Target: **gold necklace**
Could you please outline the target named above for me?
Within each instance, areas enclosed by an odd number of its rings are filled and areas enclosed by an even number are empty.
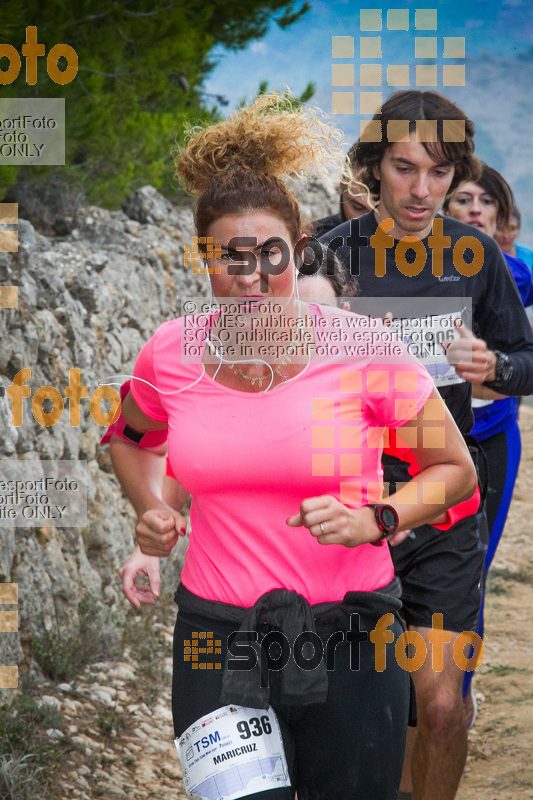
[[[237,364],[234,363],[229,365],[229,369],[233,372],[239,375],[240,379],[244,381],[250,381],[253,387],[257,381],[261,390],[262,386],[262,381],[271,380],[271,376],[250,376],[245,374]],[[281,360],[280,364],[273,369],[274,373],[283,378],[284,377],[281,372],[281,368],[292,362],[289,354],[293,354],[295,350],[295,346],[298,339],[297,330],[287,349],[286,353]]]

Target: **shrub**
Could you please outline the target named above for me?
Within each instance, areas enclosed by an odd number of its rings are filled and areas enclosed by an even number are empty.
[[[70,681],[87,665],[106,658],[112,658],[118,656],[121,650],[121,634],[118,628],[120,620],[114,618],[112,612],[100,603],[92,596],[86,596],[78,606],[79,626],[75,631],[64,634],[46,631],[39,636],[34,636],[32,644],[34,657],[47,678],[57,681]]]
[[[46,735],[46,729],[59,727],[62,723],[61,714],[55,709],[48,706],[38,704],[30,695],[24,693],[19,695],[10,703],[0,706],[0,800],[36,800],[44,792],[48,781],[50,756],[57,748],[57,744]]]

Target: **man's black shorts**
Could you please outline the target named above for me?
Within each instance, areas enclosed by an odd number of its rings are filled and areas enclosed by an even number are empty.
[[[483,589],[484,565],[488,537],[484,512],[459,521],[447,531],[441,531],[428,524],[415,529],[415,538],[409,538],[400,545],[390,548],[396,572],[402,582],[403,615],[408,626],[432,627],[432,614],[443,613],[443,629],[456,632],[477,631]]]

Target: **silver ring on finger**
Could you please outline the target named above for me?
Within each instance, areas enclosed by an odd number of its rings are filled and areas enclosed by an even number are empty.
[[[319,526],[321,531],[321,535],[322,534],[326,533],[324,532],[323,523],[320,523]]]

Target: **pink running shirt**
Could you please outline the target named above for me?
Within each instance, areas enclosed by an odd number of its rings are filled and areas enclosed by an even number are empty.
[[[320,545],[305,527],[289,528],[285,520],[297,513],[303,499],[329,493],[351,508],[382,500],[382,430],[401,426],[419,412],[435,385],[426,370],[402,348],[402,358],[390,358],[387,364],[371,355],[335,363],[315,356],[307,369],[295,378],[266,392],[246,392],[225,387],[205,374],[194,386],[179,394],[162,395],[140,381],[132,380],[131,391],[142,412],[157,421],[168,421],[168,458],[178,481],[192,494],[190,541],[182,574],[184,586],[199,597],[245,607],[251,607],[262,594],[277,587],[296,591],[313,604],[342,600],[347,591],[372,591],[390,583],[394,571],[388,547],[366,544],[351,549],[340,545]],[[202,365],[181,363],[182,317],[162,324],[141,350],[133,374],[168,393],[192,384],[201,374]],[[315,323],[331,324],[335,315],[357,321],[364,338],[366,318],[326,306],[309,304]]]

